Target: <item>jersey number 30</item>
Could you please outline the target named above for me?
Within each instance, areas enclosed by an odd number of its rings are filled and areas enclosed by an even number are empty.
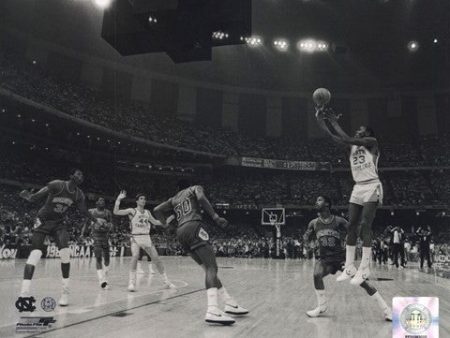
[[[177,217],[177,221],[178,221],[184,216],[189,214],[192,210],[192,208],[191,203],[189,199],[186,199],[175,207],[174,209],[176,213]]]

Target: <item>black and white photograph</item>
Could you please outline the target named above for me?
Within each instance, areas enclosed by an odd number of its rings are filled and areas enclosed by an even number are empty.
[[[0,338],[94,337],[99,338],[450,338],[450,0],[0,0]]]

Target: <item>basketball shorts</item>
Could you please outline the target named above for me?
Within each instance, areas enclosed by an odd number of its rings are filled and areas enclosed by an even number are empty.
[[[95,236],[93,237],[94,241],[94,253],[96,257],[97,257],[101,256],[103,252],[108,252],[109,250],[109,244],[108,237],[106,236]]]
[[[335,273],[339,271],[343,271],[345,264],[345,258],[343,261],[339,260],[333,261],[321,261],[321,263],[323,266],[325,271],[327,271],[332,274],[334,275]]]
[[[39,232],[48,235],[54,235],[58,229],[59,230],[63,229],[67,230],[67,227],[62,219],[58,220],[45,220],[38,218],[36,218],[34,223],[34,227],[33,231],[35,232]]]
[[[382,185],[380,181],[374,181],[376,182],[363,183],[359,183],[355,184],[350,198],[350,202],[359,205],[363,205],[369,202],[377,202],[381,205],[383,201],[383,189]]]
[[[147,234],[144,234],[140,235],[133,235],[131,238],[131,244],[135,244],[136,245],[140,248],[147,248],[152,246],[152,242],[150,236]]]
[[[191,221],[185,223],[177,229],[177,238],[183,248],[186,252],[190,252],[204,245],[208,244],[209,237],[208,233],[204,229],[204,223],[200,221]]]
[[[46,236],[51,236],[55,238],[57,246],[60,250],[68,247],[69,239],[69,234],[67,230],[67,226],[63,222],[63,220],[42,220],[36,217],[32,238],[32,250],[38,249],[39,250],[44,251],[45,246],[44,244]]]

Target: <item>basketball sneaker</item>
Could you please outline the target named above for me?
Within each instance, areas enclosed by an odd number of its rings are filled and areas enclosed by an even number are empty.
[[[229,304],[225,304],[225,313],[229,314],[240,315],[248,314],[249,312],[250,311],[246,309],[238,305],[239,304],[233,305]]]
[[[168,280],[165,280],[164,283],[165,287],[169,289],[176,289],[176,287],[173,283]]]
[[[69,293],[69,289],[66,287],[64,287],[62,293],[62,294],[59,300],[59,305],[62,306],[67,306],[69,302],[68,299]]]
[[[209,323],[212,323],[226,325],[232,325],[236,321],[218,309],[208,309],[208,310],[205,316],[205,321]]]
[[[364,282],[368,278],[370,274],[370,270],[369,267],[365,267],[363,268],[361,270],[361,268],[357,270],[356,274],[354,276],[351,280],[350,283],[353,285],[359,285]]]
[[[357,270],[353,263],[347,267],[345,267],[343,272],[336,278],[336,281],[340,282],[352,278],[357,272]]]
[[[135,282],[130,281],[129,285],[128,286],[128,291],[130,292],[134,292],[136,291],[136,287]]]
[[[384,310],[384,315],[385,321],[389,321],[392,322],[392,312],[391,308],[388,308]]]
[[[145,274],[145,271],[143,270],[141,265],[138,265],[137,269],[137,273],[140,274]]]
[[[306,312],[307,316],[311,317],[313,318],[321,316],[319,315],[327,311],[327,304],[325,303],[318,306],[314,309]]]

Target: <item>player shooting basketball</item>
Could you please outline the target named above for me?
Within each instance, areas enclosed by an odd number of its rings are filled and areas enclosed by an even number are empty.
[[[176,214],[178,224],[177,237],[186,252],[204,269],[206,276],[206,283],[208,306],[205,318],[206,322],[228,325],[232,324],[236,321],[222,312],[218,306],[218,296],[225,304],[225,312],[238,315],[248,313],[248,310],[238,305],[234,299],[230,296],[217,275],[218,269],[214,252],[212,246],[208,241],[209,237],[208,233],[204,230],[205,224],[201,211],[202,209],[213,219],[215,223],[221,227],[226,227],[228,223],[224,218],[219,217],[211,205],[206,196],[202,187],[197,185],[191,186],[187,180],[181,180],[178,184],[178,193],[167,201],[159,205],[154,209],[154,213],[161,223],[166,223],[165,215],[172,212]]]
[[[309,317],[318,317],[327,310],[327,299],[325,293],[323,278],[330,274],[334,274],[340,270],[345,260],[345,252],[343,248],[343,240],[349,224],[345,219],[331,214],[330,210],[332,203],[328,197],[324,196],[319,196],[316,201],[315,207],[318,212],[318,217],[312,220],[309,224],[304,236],[304,244],[308,243],[313,239],[317,239],[316,258],[314,270],[314,284],[318,305],[315,309],[306,312]],[[360,285],[367,293],[370,296],[375,299],[378,305],[383,312],[385,320],[392,321],[392,312],[382,297],[376,289],[364,280]]]
[[[340,144],[350,145],[350,155],[349,157],[352,174],[355,184],[349,202],[349,226],[346,247],[346,260],[344,273],[337,277],[337,281],[342,281],[351,278],[351,284],[356,285],[360,285],[370,274],[369,263],[370,263],[372,239],[372,223],[375,217],[377,207],[382,204],[383,196],[383,188],[378,175],[378,164],[379,154],[378,143],[373,131],[370,127],[362,126],[357,130],[354,137],[348,136],[342,129],[338,123],[338,117],[330,109],[323,106],[316,107],[316,116],[319,126],[329,134],[333,140]],[[358,269],[354,266],[356,242],[357,242],[358,232],[363,242],[362,259]]]

